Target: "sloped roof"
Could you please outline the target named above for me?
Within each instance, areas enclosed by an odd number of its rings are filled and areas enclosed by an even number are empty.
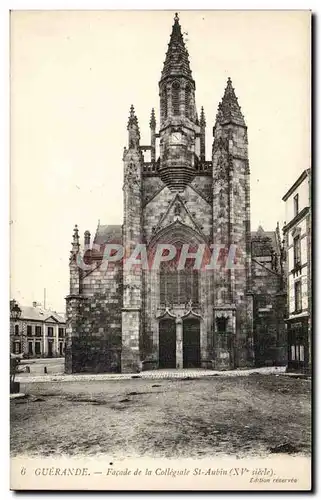
[[[122,225],[98,225],[96,233],[94,239],[94,244],[101,245],[108,243],[115,243],[122,244]]]
[[[54,311],[50,310],[37,306],[36,307],[30,306],[25,306],[18,304],[22,312],[21,315],[21,319],[25,319],[44,322],[52,316],[57,322],[61,323],[65,323],[65,318],[63,315],[59,314]]]
[[[251,234],[251,240],[257,240],[261,238],[269,238],[271,241],[272,246],[275,252],[276,251],[277,253],[278,249],[277,236],[276,231],[264,231],[264,229],[260,225],[257,231],[252,231]]]

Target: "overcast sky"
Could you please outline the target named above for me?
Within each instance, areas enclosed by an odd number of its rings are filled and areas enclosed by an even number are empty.
[[[142,143],[148,143],[150,110],[155,107],[159,125],[159,107],[158,84],[173,22],[174,12],[166,11],[143,12],[105,11],[22,11],[11,14],[11,296],[27,305],[35,300],[41,302],[46,287],[47,305],[63,312],[69,287],[68,262],[74,223],[78,224],[81,234],[88,228],[94,236],[98,220],[103,224],[122,224],[122,152],[127,140],[127,121],[130,104],[134,104],[140,124]],[[180,21],[190,56],[191,69],[196,83],[196,101],[198,110],[204,105],[207,123],[207,160],[211,159],[212,132],[218,104],[224,92],[227,76],[231,77],[248,127],[251,180],[251,207],[252,231],[260,224],[267,230],[273,230],[278,220],[282,226],[284,219],[283,195],[304,169],[310,167],[310,48],[309,13],[300,11],[237,11],[180,11]]]

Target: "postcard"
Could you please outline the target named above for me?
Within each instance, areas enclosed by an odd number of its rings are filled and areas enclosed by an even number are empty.
[[[10,394],[11,490],[309,491],[311,487],[311,377],[312,373],[311,258],[311,11],[127,10],[13,10],[10,17],[11,173]]]

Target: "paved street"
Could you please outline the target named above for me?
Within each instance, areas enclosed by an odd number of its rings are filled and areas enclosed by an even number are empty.
[[[64,358],[39,358],[37,359],[24,359],[20,362],[19,366],[19,370],[25,370],[28,366],[31,373],[19,373],[17,379],[22,377],[22,381],[25,377],[44,375],[44,367],[47,367],[47,374],[55,374],[55,375],[64,373]]]
[[[18,374],[15,380],[21,384],[39,382],[56,382],[87,381],[122,380],[135,378],[150,379],[175,379],[200,378],[218,376],[233,377],[244,376],[248,376],[256,373],[264,375],[271,374],[284,374],[286,370],[286,366],[255,368],[251,368],[222,371],[198,369],[163,369],[147,371],[143,371],[139,373],[98,373],[100,374],[88,373],[64,374],[64,358],[47,360],[48,359],[36,360],[35,364],[25,363],[22,367],[23,372]],[[29,366],[31,373],[24,371],[26,366]],[[43,373],[46,366],[47,373]]]
[[[140,456],[171,457],[192,457],[234,455],[240,456],[266,455],[279,452],[309,454],[310,441],[310,380],[278,375],[260,375],[255,373],[244,377],[210,377],[195,379],[135,379],[82,381],[76,382],[30,383],[22,384],[22,391],[27,394],[27,398],[11,400],[11,454],[46,455],[65,454],[73,456],[82,455],[106,455],[116,458]]]

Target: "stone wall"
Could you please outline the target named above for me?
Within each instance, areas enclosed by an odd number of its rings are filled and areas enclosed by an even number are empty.
[[[122,281],[122,265],[109,263],[107,270],[104,265],[98,267],[93,271],[84,276],[81,282],[82,293],[77,295],[71,295],[67,297],[67,324],[66,359],[65,372],[70,373],[88,372],[92,373],[115,372],[120,372],[121,334]]]

